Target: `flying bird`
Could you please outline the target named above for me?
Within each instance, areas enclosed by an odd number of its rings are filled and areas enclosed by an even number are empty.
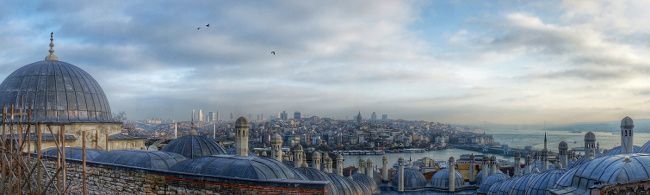
[[[210,27],[210,24],[207,24],[206,27]]]
[[[200,27],[197,27],[197,30],[200,30]]]
[[[272,56],[273,55],[276,55],[276,52],[275,51],[271,51]]]

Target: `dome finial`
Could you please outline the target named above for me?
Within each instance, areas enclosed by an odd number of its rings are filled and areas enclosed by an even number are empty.
[[[49,47],[50,47],[49,51],[49,55],[45,58],[45,60],[58,61],[58,57],[54,54],[54,50],[53,48],[54,46],[53,39],[54,41],[53,36],[53,32],[51,32],[50,37],[50,42]]]

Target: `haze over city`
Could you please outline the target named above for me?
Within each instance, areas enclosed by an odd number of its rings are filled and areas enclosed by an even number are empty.
[[[524,2],[500,1],[368,1],[340,2],[266,1],[224,2],[206,1],[188,4],[178,0],[154,4],[148,1],[52,1],[22,2],[4,2],[0,9],[0,77],[4,78],[18,68],[46,55],[49,32],[56,32],[56,53],[64,60],[77,65],[93,75],[107,93],[113,112],[125,111],[132,120],[152,117],[188,119],[192,108],[244,115],[263,113],[269,115],[285,110],[291,113],[297,110],[307,114],[351,119],[360,110],[367,118],[370,112],[387,113],[393,118],[416,119],[457,123],[566,123],[592,121],[613,121],[628,115],[641,119],[650,117],[648,109],[650,60],[647,56],[650,35],[648,1],[536,1]]]

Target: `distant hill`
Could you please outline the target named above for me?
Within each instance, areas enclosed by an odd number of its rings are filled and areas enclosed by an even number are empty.
[[[478,125],[477,124],[471,125],[465,125],[468,127],[472,127],[480,129],[485,129],[483,128],[492,129],[545,129],[553,131],[559,131],[563,130],[570,131],[592,131],[611,132],[615,131],[620,130],[620,122],[618,119],[617,121],[595,122],[586,122],[566,124],[505,124],[485,123]],[[650,119],[634,119],[635,132],[650,132]]]

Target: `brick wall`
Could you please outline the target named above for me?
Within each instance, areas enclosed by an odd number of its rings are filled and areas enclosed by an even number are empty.
[[[326,182],[300,181],[259,181],[243,179],[214,177],[164,171],[150,170],[116,165],[93,163],[87,162],[88,187],[90,194],[326,194]],[[67,169],[67,182],[71,193],[80,193],[82,189],[82,167],[80,161],[68,160],[66,165]],[[56,159],[46,159],[44,162],[50,174],[54,174],[56,163]]]

